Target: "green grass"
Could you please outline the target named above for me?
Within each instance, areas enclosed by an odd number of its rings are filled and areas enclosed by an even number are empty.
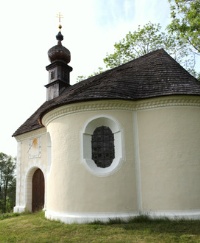
[[[175,220],[173,221],[165,219],[160,219],[152,220],[146,216],[142,216],[131,219],[127,222],[118,219],[109,221],[108,223],[97,222],[86,224],[72,224],[68,225],[55,221],[50,221],[45,218],[43,212],[39,212],[32,214],[9,214],[0,216],[0,243],[9,242],[36,242],[34,243],[50,242],[57,243],[55,242],[101,243],[145,243],[164,243],[162,242],[171,243],[176,242],[180,243],[183,242],[185,243],[200,242],[200,220]]]

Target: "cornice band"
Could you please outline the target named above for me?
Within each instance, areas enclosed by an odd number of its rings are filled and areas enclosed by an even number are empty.
[[[153,109],[162,107],[181,106],[187,106],[200,107],[200,97],[189,96],[175,96],[173,97],[165,97],[149,99],[138,101],[115,100],[105,100],[97,101],[99,100],[94,101],[84,102],[66,105],[64,105],[55,109],[44,115],[42,119],[42,123],[45,127],[46,126],[52,121],[57,118],[61,117],[65,115],[87,111],[102,110],[122,110],[135,111],[147,109]]]

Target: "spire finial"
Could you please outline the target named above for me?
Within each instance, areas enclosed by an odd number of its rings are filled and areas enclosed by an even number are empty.
[[[59,24],[58,29],[59,27],[59,32],[56,36],[57,41],[58,39],[58,44],[61,45],[62,45],[61,42],[63,39],[63,35],[61,33],[62,24],[61,26],[61,20],[63,17],[63,15],[59,12],[56,16],[59,20]]]
[[[59,12],[56,16],[59,20],[59,26],[58,27],[60,31],[62,27],[61,23],[61,19],[63,18],[63,15]]]

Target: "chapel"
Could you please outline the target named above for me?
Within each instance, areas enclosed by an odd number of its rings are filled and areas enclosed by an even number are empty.
[[[63,38],[61,27],[56,37],[58,43],[48,50],[48,55],[50,63],[46,68],[48,75],[48,82],[46,86],[46,101],[14,132],[13,136],[17,142],[17,180],[15,212],[44,210],[47,219],[61,221],[65,223],[78,223],[91,222],[95,220],[107,221],[113,218],[125,219],[143,214],[153,217],[186,218],[200,219],[200,82],[192,76],[163,49],[159,49],[112,69],[72,85],[70,79],[72,68],[69,64],[71,59],[71,52],[62,45]]]

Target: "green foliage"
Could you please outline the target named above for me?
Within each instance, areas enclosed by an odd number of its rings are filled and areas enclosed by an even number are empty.
[[[143,214],[133,217],[131,217],[125,220],[118,218],[114,218],[110,219],[106,222],[101,221],[97,220],[89,224],[92,224],[109,225],[118,224],[126,224],[143,223],[158,223],[158,222],[162,223],[166,222],[165,223],[169,222],[170,224],[170,219],[166,217],[158,218],[152,218],[147,214]],[[183,220],[178,220],[181,221]]]
[[[168,28],[172,33],[176,33],[183,41],[186,41],[193,46],[193,47],[200,55],[200,1],[198,0],[168,0],[170,4],[171,13],[172,21]]]
[[[88,78],[95,76],[103,72],[104,71],[102,67],[98,67],[98,70],[92,73],[91,75],[87,76],[82,75],[78,76],[76,81],[77,83]]]
[[[3,153],[0,153],[0,212],[2,212],[3,213],[12,211],[15,201],[16,182],[15,175],[16,159]]]
[[[189,72],[194,76],[199,79],[200,78],[200,74],[195,71],[196,56],[191,45],[191,37],[189,42],[186,38],[180,38],[180,33],[176,31],[172,31],[172,27],[168,28],[169,32],[163,32],[160,24],[154,24],[150,22],[142,27],[139,25],[137,30],[128,33],[123,39],[118,42],[114,43],[114,52],[110,54],[107,54],[103,60],[107,68],[113,68],[146,54],[152,51],[163,48],[166,51]],[[98,74],[104,71],[103,68],[99,68],[99,70],[88,76],[80,76],[77,78],[77,82],[90,77]],[[195,34],[190,32],[191,36],[199,36],[199,25],[196,29]],[[195,42],[196,43],[200,41],[199,37]],[[175,0],[177,2],[182,2],[179,0],[179,1]],[[190,0],[185,2],[191,2]]]
[[[112,68],[120,65],[131,60],[146,54],[150,52],[151,51],[159,49],[164,47],[163,42],[167,41],[166,40],[166,37],[164,33],[160,31],[162,29],[161,28],[160,24],[156,24],[148,23],[142,29],[139,24],[137,31],[130,32],[120,41],[115,43],[114,46],[114,53],[112,54],[107,54],[106,58],[104,58],[104,63],[105,63],[107,67]]]
[[[188,43],[187,43],[180,39],[174,34],[167,34],[161,30],[161,24],[154,24],[150,22],[142,27],[138,26],[138,29],[132,32],[130,32],[119,42],[115,43],[114,48],[114,53],[110,54],[107,54],[106,58],[104,58],[104,62],[108,68],[113,68],[131,60],[146,54],[152,51],[163,48],[178,62],[183,66],[190,72],[194,70],[195,62],[195,57]]]
[[[0,214],[0,220],[3,220],[9,218],[20,216],[20,214],[18,213],[2,213],[4,214]]]

